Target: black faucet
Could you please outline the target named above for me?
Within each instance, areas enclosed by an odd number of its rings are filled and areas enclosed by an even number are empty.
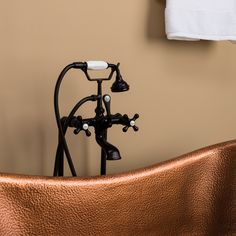
[[[109,94],[102,95],[102,82],[105,80],[110,80],[116,71],[116,79],[111,88],[112,92],[123,92],[129,90],[129,86],[122,78],[119,68],[119,62],[117,65],[108,63],[101,61],[90,61],[88,62],[77,62],[69,65],[61,72],[56,85],[54,96],[54,102],[56,118],[59,131],[59,138],[56,157],[55,159],[54,176],[63,176],[64,162],[64,152],[65,152],[69,166],[73,176],[76,176],[76,173],[65,138],[65,134],[68,127],[74,128],[74,134],[77,134],[81,131],[85,131],[86,136],[91,136],[91,132],[89,131],[89,127],[93,127],[95,131],[95,137],[98,144],[101,148],[101,175],[106,175],[106,160],[117,160],[122,159],[118,148],[111,144],[107,140],[107,130],[115,124],[119,124],[124,125],[123,132],[126,132],[131,126],[134,131],[138,131],[138,127],[135,124],[135,120],[140,116],[136,113],[131,120],[126,114],[122,115],[118,113],[114,115],[111,114],[111,98]],[[68,117],[60,118],[58,102],[59,87],[63,78],[67,71],[72,68],[81,69],[84,73],[89,81],[96,81],[98,86],[96,95],[89,96],[79,101],[71,111]],[[95,111],[95,117],[83,119],[81,116],[74,116],[79,107],[87,101],[96,101],[97,105]],[[108,77],[109,78],[91,78],[87,71],[91,69],[106,69],[108,68],[112,69]],[[105,107],[104,110],[103,103]]]

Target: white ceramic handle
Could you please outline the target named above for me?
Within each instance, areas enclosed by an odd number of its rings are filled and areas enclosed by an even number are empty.
[[[104,61],[89,61],[85,62],[87,63],[87,69],[90,70],[103,70],[108,68],[108,63]]]

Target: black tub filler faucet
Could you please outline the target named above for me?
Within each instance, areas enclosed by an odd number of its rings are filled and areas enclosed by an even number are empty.
[[[119,113],[113,115],[110,108],[111,98],[108,94],[102,95],[102,82],[106,80],[111,80],[115,72],[116,78],[111,88],[111,92],[123,92],[129,90],[129,86],[122,78],[119,68],[119,64],[112,64],[102,61],[88,61],[86,62],[77,62],[70,64],[63,69],[56,83],[54,95],[54,105],[57,124],[59,132],[58,139],[58,144],[56,154],[54,169],[54,176],[64,176],[64,152],[66,156],[70,170],[73,176],[77,176],[69,150],[66,142],[65,135],[68,127],[74,128],[74,134],[78,134],[80,131],[84,131],[87,136],[92,136],[89,127],[94,127],[96,140],[101,149],[101,175],[106,175],[106,160],[117,160],[121,159],[120,151],[113,145],[107,141],[107,130],[113,126],[113,124],[119,124],[123,125],[123,132],[126,132],[131,126],[134,131],[138,131],[138,127],[135,125],[136,119],[140,117],[136,113],[131,120],[127,115],[122,115]],[[70,69],[78,69],[82,70],[89,81],[97,81],[97,94],[86,97],[80,100],[74,107],[69,114],[70,115],[61,118],[59,110],[58,99],[60,87],[62,81],[65,75]],[[80,116],[74,116],[80,106],[89,101],[93,101],[97,103],[95,111],[95,116],[92,118],[88,118],[84,119]],[[104,69],[110,69],[110,75],[106,78],[91,78],[87,70],[102,70]]]

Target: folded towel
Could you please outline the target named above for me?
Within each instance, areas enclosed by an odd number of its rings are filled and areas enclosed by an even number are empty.
[[[230,40],[236,42],[236,0],[167,0],[166,3],[165,17],[167,38],[177,40],[188,40],[193,41],[202,39],[207,40]]]

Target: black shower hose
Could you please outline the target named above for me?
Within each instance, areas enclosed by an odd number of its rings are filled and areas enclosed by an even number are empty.
[[[66,155],[69,167],[72,174],[72,176],[77,176],[73,163],[68,147],[65,137],[65,133],[64,130],[66,131],[71,118],[75,113],[81,105],[87,101],[95,101],[98,97],[95,95],[90,96],[83,99],[75,105],[62,128],[62,126],[61,119],[59,109],[59,101],[58,103],[59,97],[60,85],[65,75],[69,70],[73,68],[77,68],[78,70],[78,63],[71,63],[64,68],[60,74],[56,83],[55,89],[54,92],[54,108],[56,120],[59,132],[59,144],[61,143]],[[62,151],[59,147],[57,150],[56,161],[54,162],[58,165],[55,165],[54,172],[55,176],[57,173],[56,166],[58,166],[60,156],[62,159],[63,157],[63,149]]]
[[[56,155],[54,171],[53,175],[57,177],[59,165],[60,160],[63,160],[63,150],[64,144],[62,143],[66,143],[67,147],[68,147],[65,137],[65,135],[69,126],[71,120],[77,111],[85,102],[90,101],[96,101],[98,97],[97,95],[93,95],[86,97],[79,101],[74,107],[71,111],[68,116],[65,120],[62,127],[63,131],[63,132],[62,136],[60,132],[59,131],[58,144]],[[62,173],[58,175],[63,175],[63,173]],[[71,158],[71,155],[68,157]],[[73,165],[73,161],[71,160],[72,161],[72,165]],[[70,153],[68,149],[69,155]]]

